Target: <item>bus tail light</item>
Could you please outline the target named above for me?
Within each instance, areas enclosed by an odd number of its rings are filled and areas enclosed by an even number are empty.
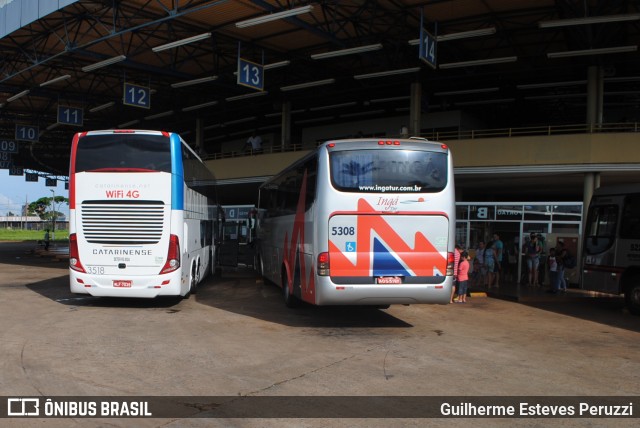
[[[454,266],[455,260],[454,253],[452,252],[448,252],[447,255],[447,263],[446,276],[454,276]]]
[[[170,238],[167,259],[165,264],[159,274],[164,274],[172,272],[177,270],[180,266],[180,250],[179,239],[177,235],[171,234]]]
[[[318,255],[317,262],[317,274],[320,276],[329,276],[330,274],[329,252],[323,252]]]
[[[86,273],[85,269],[80,261],[77,240],[77,234],[73,233],[69,235],[69,267],[74,270],[82,273]]]

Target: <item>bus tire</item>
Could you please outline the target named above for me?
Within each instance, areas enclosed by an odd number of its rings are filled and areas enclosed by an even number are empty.
[[[635,315],[640,315],[640,278],[636,277],[630,285],[628,285],[625,291],[625,302],[629,312]]]
[[[282,279],[282,289],[285,306],[289,308],[293,308],[298,307],[300,302],[295,296],[292,289],[291,290],[291,285],[285,272],[283,272]]]

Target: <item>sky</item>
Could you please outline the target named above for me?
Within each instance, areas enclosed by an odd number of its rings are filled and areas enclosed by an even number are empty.
[[[0,216],[5,216],[10,211],[17,215],[20,215],[21,209],[25,202],[30,203],[35,201],[42,197],[51,197],[53,189],[56,196],[63,196],[68,198],[68,190],[65,190],[65,182],[58,180],[57,187],[49,187],[45,186],[45,177],[39,177],[39,182],[25,182],[25,176],[9,176],[9,170],[5,169],[0,169]],[[68,215],[68,205],[64,204],[57,210]]]

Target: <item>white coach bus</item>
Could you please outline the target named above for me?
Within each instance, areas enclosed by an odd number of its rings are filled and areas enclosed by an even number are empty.
[[[135,130],[108,130],[77,133],[73,138],[71,151],[69,199],[70,209],[70,287],[72,292],[97,296],[151,298],[162,295],[185,296],[194,291],[198,283],[208,274],[215,271],[218,218],[222,212],[216,202],[213,176],[193,150],[175,133]]]
[[[374,139],[328,141],[263,184],[260,189],[257,240],[258,267],[263,277],[282,287],[285,304],[292,307],[301,300],[316,305],[363,305],[386,306],[392,304],[434,303],[445,304],[450,301],[453,273],[455,226],[455,203],[453,165],[450,150],[446,145],[421,139],[378,140]]]

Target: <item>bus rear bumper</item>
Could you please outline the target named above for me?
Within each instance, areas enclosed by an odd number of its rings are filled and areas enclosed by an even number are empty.
[[[441,284],[405,284],[397,285],[365,284],[343,285],[333,283],[330,279],[318,280],[316,287],[316,305],[379,305],[402,304],[449,304],[451,297],[452,279],[448,278]]]
[[[176,296],[181,294],[180,280],[180,271],[160,276],[153,276],[115,277],[110,275],[96,276],[85,274],[70,270],[70,292],[80,294],[87,294],[97,297],[153,298],[160,296]]]

